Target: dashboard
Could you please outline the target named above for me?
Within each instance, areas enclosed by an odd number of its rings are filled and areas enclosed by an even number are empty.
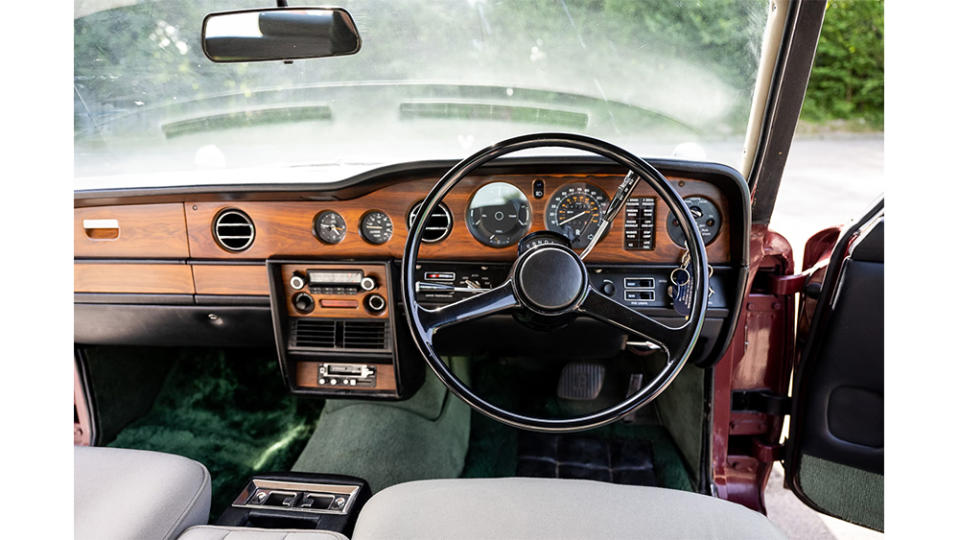
[[[398,270],[409,228],[424,198],[451,163],[430,162],[388,167],[331,185],[275,186],[76,192],[74,213],[76,342],[86,344],[176,344],[222,346],[276,345],[282,373],[292,392],[328,395],[357,395],[395,399],[407,395],[422,377],[422,362],[411,345],[401,313]],[[462,180],[429,217],[419,256],[417,299],[428,305],[443,305],[501,283],[516,256],[518,242],[531,232],[549,230],[567,237],[575,249],[583,248],[595,234],[600,215],[625,173],[606,161],[586,159],[522,159],[497,162]],[[745,283],[749,194],[741,177],[734,170],[714,164],[654,161],[686,201],[703,237],[712,271],[708,321],[697,362],[712,363],[728,339]],[[668,275],[683,256],[676,220],[649,185],[642,183],[586,261],[594,285],[621,302],[665,320],[677,320],[669,295]],[[457,354],[490,347],[474,337],[506,325],[505,321],[478,321],[468,334],[451,336]],[[500,340],[505,352],[549,348],[550,344],[523,334]],[[625,348],[623,336],[613,336],[595,351]],[[586,321],[582,330],[603,336]]]

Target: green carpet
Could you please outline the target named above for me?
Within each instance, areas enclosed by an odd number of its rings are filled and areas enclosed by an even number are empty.
[[[109,446],[159,451],[186,456],[202,463],[209,469],[212,478],[213,498],[211,513],[215,517],[232,502],[250,476],[259,472],[288,470],[313,431],[322,402],[296,398],[288,393],[279,374],[275,359],[267,352],[192,350],[183,351],[171,350],[169,354],[179,356],[148,413],[121,431]]]
[[[468,406],[449,392],[428,369],[423,386],[412,398],[402,402],[369,402],[350,400],[328,400],[312,437],[293,467],[294,471],[353,475],[366,479],[374,492],[398,483],[421,479],[454,478],[460,475],[469,440],[470,418]],[[453,371],[461,372],[463,359],[456,359]]]
[[[549,417],[562,417],[563,408],[554,396],[555,379],[546,374],[553,366],[542,368],[543,364],[515,359],[502,360],[477,360],[472,363],[474,390],[481,396],[497,405],[529,414],[539,414]],[[471,478],[515,476],[517,466],[517,430],[473,411],[469,450],[461,476]],[[652,407],[642,411],[645,423],[635,424],[617,423],[581,433],[582,436],[610,439],[648,440],[652,445],[655,470],[659,486],[674,489],[693,491],[689,473],[680,454],[667,429],[655,422]]]

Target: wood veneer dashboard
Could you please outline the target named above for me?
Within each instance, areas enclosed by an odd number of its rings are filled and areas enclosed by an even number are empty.
[[[407,219],[410,209],[428,193],[437,179],[423,178],[390,185],[350,200],[324,201],[219,201],[84,207],[75,209],[75,256],[79,259],[201,259],[205,262],[263,260],[277,256],[331,259],[401,259],[408,232]],[[426,259],[485,261],[510,261],[516,257],[515,246],[496,248],[483,245],[470,234],[465,222],[469,200],[478,188],[490,182],[508,182],[525,192],[532,211],[531,231],[546,230],[545,213],[553,192],[569,183],[586,182],[612,194],[622,179],[622,174],[554,174],[544,175],[506,174],[467,177],[443,200],[452,213],[453,225],[449,236],[435,244],[422,244],[419,257]],[[216,294],[267,294],[266,275],[249,268],[205,264],[177,270],[145,265],[136,275],[125,275],[109,266],[78,269],[76,292],[102,292]],[[664,202],[656,196],[654,250],[627,250],[624,246],[625,218],[621,215],[590,256],[590,263],[671,263],[679,260],[681,249],[671,241],[665,228],[669,213]],[[706,248],[711,264],[730,263],[732,219],[727,196],[717,185],[700,180],[675,176],[669,178],[682,196],[702,196],[714,202],[720,213],[722,225],[717,236]],[[212,223],[219,211],[228,208],[240,209],[251,218],[256,227],[255,240],[247,250],[235,254],[220,247],[212,236]],[[390,215],[394,230],[390,241],[376,246],[363,239],[358,229],[362,215],[371,210],[380,210]],[[313,233],[314,218],[325,209],[342,214],[348,228],[344,239],[338,244],[324,244]],[[118,228],[115,236],[84,226],[114,220]],[[651,187],[641,183],[633,197],[655,197]],[[544,197],[533,196],[533,183],[538,180],[544,182]]]
[[[452,162],[393,166],[329,186],[237,186],[227,189],[165,189],[140,192],[79,192],[75,199],[75,301],[86,320],[76,333],[87,343],[179,342],[186,324],[198,334],[194,344],[242,344],[274,341],[270,316],[271,277],[267,260],[384,263],[401,259],[408,233],[407,220],[411,208],[425,197]],[[479,188],[491,182],[507,182],[524,192],[531,211],[529,232],[546,230],[546,210],[556,191],[570,183],[588,183],[612,196],[624,174],[610,163],[587,160],[554,161],[530,159],[493,166],[465,179],[443,200],[452,215],[452,231],[443,241],[421,245],[419,259],[457,263],[508,263],[516,258],[516,245],[499,248],[485,246],[474,238],[466,223],[469,201]],[[734,287],[745,287],[749,193],[737,172],[719,165],[666,161],[654,163],[683,197],[700,196],[715,204],[722,225],[706,249],[710,264],[731,278],[725,295],[735,303]],[[590,267],[663,267],[677,263],[682,251],[667,235],[668,208],[647,184],[641,183],[632,196],[655,199],[653,249],[625,249],[625,218],[622,213],[588,259]],[[219,212],[230,207],[244,212],[255,224],[255,239],[246,251],[233,253],[221,247],[213,237],[213,223]],[[384,211],[392,220],[393,234],[388,241],[377,246],[364,240],[359,229],[361,217],[370,210]],[[314,218],[329,209],[343,216],[347,229],[344,239],[335,245],[322,243],[314,234]],[[385,290],[392,320],[397,295]],[[250,328],[248,322],[254,315],[270,329]],[[291,366],[290,379],[303,375],[302,366]],[[738,313],[738,305],[722,305],[724,313]],[[541,181],[542,195],[537,197],[533,186]],[[721,324],[728,330],[733,322],[731,318]]]

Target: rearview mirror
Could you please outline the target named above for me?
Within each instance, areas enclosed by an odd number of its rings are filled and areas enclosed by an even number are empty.
[[[202,34],[203,52],[213,62],[240,62],[315,58],[355,54],[360,48],[361,41],[352,18],[346,10],[339,8],[273,8],[208,14],[203,21]]]

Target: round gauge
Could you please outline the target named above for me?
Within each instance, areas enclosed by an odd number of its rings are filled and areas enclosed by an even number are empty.
[[[384,212],[377,210],[367,212],[361,219],[360,226],[360,231],[363,238],[368,242],[372,244],[383,244],[390,240],[393,232],[393,225],[389,216]]]
[[[554,193],[548,204],[545,217],[547,228],[551,231],[561,234],[570,240],[572,249],[581,249],[587,246],[598,230],[602,214],[609,202],[607,194],[601,189],[588,183],[581,182],[564,185]]]
[[[467,224],[471,233],[479,242],[492,247],[504,247],[516,243],[529,229],[531,221],[531,210],[526,196],[517,188],[511,184],[503,182],[494,182],[485,185],[475,192],[469,204],[467,212]]]
[[[719,210],[710,200],[699,196],[694,196],[683,199],[695,220],[705,245],[709,245],[717,237],[722,222]],[[667,221],[667,231],[673,243],[681,247],[685,246],[685,240],[677,218],[671,211]]]
[[[329,244],[334,244],[338,243],[344,239],[347,229],[346,223],[343,217],[335,211],[328,210],[320,213],[314,218],[314,231],[316,236],[323,242]]]

